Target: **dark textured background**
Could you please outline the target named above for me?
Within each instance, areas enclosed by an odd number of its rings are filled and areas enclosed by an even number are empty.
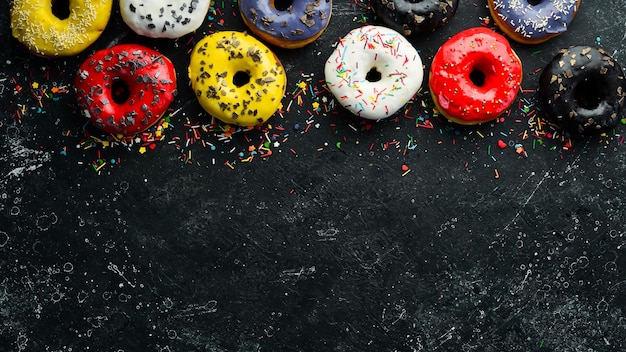
[[[44,59],[31,56],[10,34],[8,1],[1,1],[0,146],[0,351],[481,351],[623,351],[626,346],[624,255],[626,240],[623,173],[626,168],[622,126],[609,135],[567,141],[557,129],[533,126],[538,72],[560,48],[571,45],[600,45],[620,62],[625,62],[625,1],[585,1],[569,32],[542,45],[513,45],[525,65],[523,89],[504,122],[463,128],[433,117],[429,95],[418,95],[407,113],[374,124],[362,121],[337,108],[324,112],[332,100],[321,84],[323,65],[339,37],[365,22],[377,21],[359,2],[335,1],[330,28],[314,43],[299,50],[275,50],[289,74],[288,93],[282,102],[291,108],[259,129],[223,136],[209,128],[210,120],[194,99],[185,74],[192,43],[213,30],[244,29],[235,5],[225,0],[197,33],[174,41],[139,38],[122,23],[117,5],[105,33],[91,48],[74,58]],[[71,87],[51,95],[51,88],[71,85],[76,68],[92,51],[123,42],[140,43],[160,50],[177,65],[180,95],[171,107],[171,123],[160,140],[108,147],[77,112]],[[489,15],[484,1],[463,1],[451,24],[430,36],[412,39],[427,68],[437,48],[450,36],[465,28],[480,26]],[[243,163],[250,145],[257,146],[268,137],[272,156]],[[301,106],[297,102],[298,82],[306,83]],[[517,143],[525,148],[527,159],[514,151]],[[323,111],[315,114],[312,103],[319,103]],[[499,138],[509,145],[504,149],[497,148]],[[418,127],[427,119],[434,128]]]

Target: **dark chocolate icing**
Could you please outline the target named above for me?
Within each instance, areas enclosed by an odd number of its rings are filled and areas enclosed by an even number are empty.
[[[565,130],[579,134],[592,134],[606,132],[616,127],[622,118],[626,93],[624,86],[624,73],[620,65],[603,50],[585,46],[574,46],[559,51],[543,71],[540,77],[539,96],[544,113],[548,119]]]
[[[370,3],[372,8],[377,15],[385,24],[406,36],[408,36],[431,32],[444,25],[455,15],[459,2],[458,0],[371,0]]]

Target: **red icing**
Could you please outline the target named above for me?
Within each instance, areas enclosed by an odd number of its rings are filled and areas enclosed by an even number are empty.
[[[521,84],[522,74],[521,62],[510,46],[506,38],[486,28],[480,27],[465,30],[455,35],[442,45],[436,54],[431,65],[429,85],[434,100],[443,114],[454,121],[463,124],[476,124],[494,119],[508,108],[514,100]]]
[[[176,95],[176,76],[174,67],[170,60],[155,50],[134,44],[122,44],[110,48],[101,50],[86,59],[79,69],[75,81],[75,87],[78,103],[82,113],[96,126],[108,133],[131,135],[144,131],[158,121]],[[125,91],[128,98],[123,100],[117,95],[118,91]]]

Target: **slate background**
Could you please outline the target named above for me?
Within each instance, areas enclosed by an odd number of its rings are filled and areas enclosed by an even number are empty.
[[[585,1],[569,32],[540,46],[513,45],[525,65],[523,89],[504,122],[462,128],[433,117],[428,93],[417,95],[408,114],[368,124],[337,108],[317,114],[311,111],[314,101],[326,107],[332,99],[322,88],[323,63],[340,37],[363,22],[378,23],[360,2],[335,1],[330,27],[313,45],[291,51],[275,49],[290,77],[284,107],[293,101],[289,112],[274,116],[266,127],[221,138],[218,132],[204,131],[194,140],[193,130],[212,122],[193,98],[186,79],[187,52],[195,41],[214,30],[244,30],[235,2],[217,2],[218,10],[197,33],[174,41],[139,38],[122,23],[117,3],[105,33],[91,48],[75,57],[51,60],[33,57],[10,34],[8,0],[0,12],[1,53],[0,186],[0,351],[585,351],[622,351],[626,347],[625,288],[624,162],[623,126],[609,135],[574,140],[569,147],[560,132],[546,127],[540,138],[530,136],[538,72],[562,46],[599,44],[620,62],[625,62],[626,1]],[[162,141],[145,143],[148,152],[140,153],[141,143],[109,148],[92,137],[102,138],[77,112],[71,86],[75,69],[92,51],[122,42],[140,43],[160,50],[177,65],[180,96],[171,106],[171,122]],[[412,39],[427,68],[438,47],[450,36],[463,29],[480,25],[489,14],[484,1],[463,2],[452,23],[431,35]],[[266,139],[265,132],[276,138],[271,157],[244,162],[237,156]],[[299,81],[319,95],[304,94],[301,107],[294,96]],[[529,156],[523,158],[511,147],[520,142]],[[69,92],[44,96],[56,84]],[[415,126],[427,118],[434,129]],[[510,146],[497,149],[499,138]]]

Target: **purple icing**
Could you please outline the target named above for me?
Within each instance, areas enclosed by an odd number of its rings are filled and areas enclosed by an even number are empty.
[[[326,27],[330,18],[332,6],[332,0],[293,0],[289,8],[283,11],[278,10],[272,6],[270,0],[261,1],[253,0],[239,0],[240,11],[245,18],[260,31],[267,35],[272,36],[282,41],[295,42],[306,40],[316,36],[323,31]]]
[[[517,33],[528,39],[535,40],[544,38],[548,36],[561,33],[566,31],[569,24],[573,19],[578,9],[579,4],[579,0],[541,0],[535,5],[531,5],[528,0],[493,0],[493,9],[504,23]]]

